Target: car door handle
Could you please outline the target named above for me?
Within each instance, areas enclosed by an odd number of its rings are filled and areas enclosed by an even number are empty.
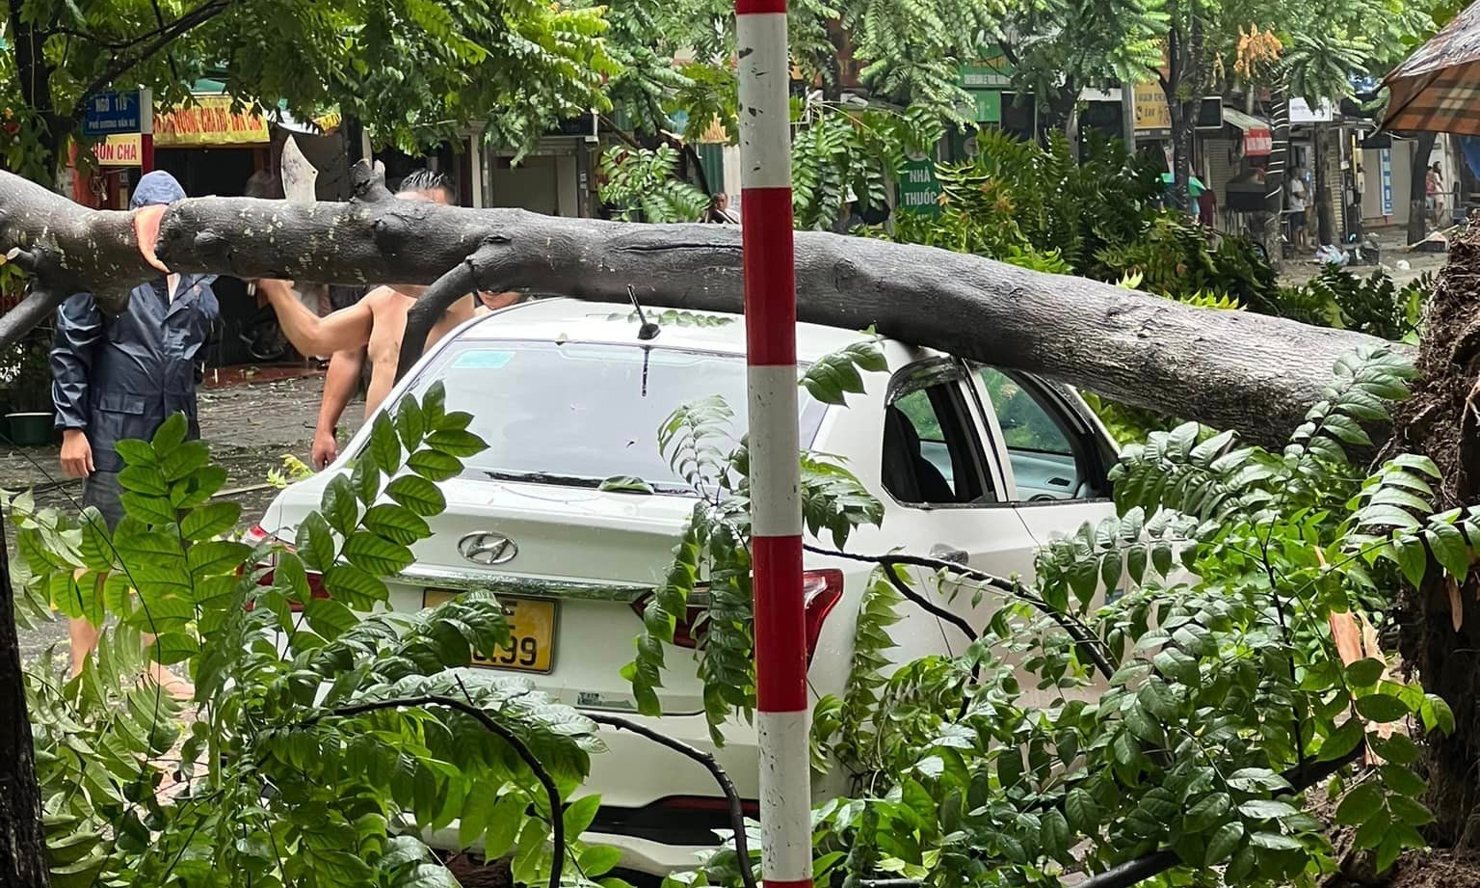
[[[938,543],[931,547],[930,553],[933,558],[965,566],[969,566],[969,553],[963,549],[952,547],[942,543]]]

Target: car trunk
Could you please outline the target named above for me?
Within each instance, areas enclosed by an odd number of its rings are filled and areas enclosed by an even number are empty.
[[[485,668],[498,673],[526,675],[542,688],[573,705],[621,710],[634,708],[629,686],[619,673],[633,655],[633,640],[642,629],[634,603],[661,582],[671,559],[671,552],[694,504],[688,497],[618,492],[543,484],[466,481],[445,486],[449,509],[429,521],[433,536],[415,545],[416,564],[393,585],[392,607],[402,611],[437,603],[448,595],[481,588],[494,591],[504,601],[515,637],[513,650],[501,652]],[[686,650],[673,650],[660,698],[665,712],[682,713],[702,710],[701,687],[693,668],[685,668]],[[495,546],[499,563],[489,564],[489,539],[513,544]]]

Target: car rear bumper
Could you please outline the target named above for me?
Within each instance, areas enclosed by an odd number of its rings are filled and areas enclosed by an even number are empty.
[[[639,734],[603,724],[600,735],[608,749],[591,757],[591,776],[576,796],[599,794],[604,805],[582,839],[583,843],[609,845],[623,852],[619,867],[660,876],[698,866],[704,853],[728,839],[730,821],[725,797],[713,775],[700,763]],[[592,715],[612,716],[635,723],[713,756],[735,784],[747,816],[755,819],[759,777],[757,738],[754,728],[743,723],[727,725],[725,746],[717,748],[711,741],[703,714],[650,718],[630,713],[587,712]],[[459,850],[456,823],[427,837],[431,846],[446,851]],[[481,842],[469,850],[481,852]]]

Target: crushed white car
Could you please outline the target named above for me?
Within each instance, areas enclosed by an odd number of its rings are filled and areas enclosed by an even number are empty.
[[[745,328],[739,315],[674,313],[657,314],[660,334],[643,342],[631,307],[554,298],[516,306],[470,322],[436,344],[385,402],[444,383],[448,410],[466,410],[489,449],[466,460],[465,473],[442,484],[448,509],[430,522],[434,534],[414,547],[415,563],[389,582],[391,608],[414,611],[471,589],[493,589],[505,604],[515,643],[481,668],[526,676],[551,696],[583,709],[626,714],[688,744],[714,753],[746,799],[758,798],[757,734],[745,723],[727,725],[725,746],[715,750],[704,719],[700,681],[682,657],[669,656],[660,719],[641,719],[620,668],[631,660],[643,605],[667,570],[672,547],[692,508],[691,492],[658,452],[657,428],[678,406],[695,399],[721,394],[738,413],[736,437],[744,432]],[[800,395],[801,446],[840,457],[884,506],[882,526],[863,528],[848,540],[849,551],[877,553],[896,550],[954,559],[995,575],[1031,577],[1036,547],[1113,513],[1106,476],[1117,454],[1111,438],[1077,394],[1064,387],[897,342],[882,341],[889,372],[865,374],[866,391],[839,408]],[[607,737],[609,752],[594,757],[586,792],[599,793],[604,807],[584,839],[620,847],[623,867],[655,875],[690,867],[728,823],[724,800],[704,769],[640,737],[619,731]],[[872,565],[810,554],[805,565],[811,688],[814,694],[841,693],[847,677],[858,604]],[[369,422],[330,469],[287,488],[267,510],[258,532],[291,543],[299,522],[319,505],[326,483],[369,444]],[[967,640],[954,628],[917,608],[892,630],[899,661],[964,649]],[[799,362],[804,365],[865,337],[857,332],[803,324],[797,330]],[[994,604],[940,600],[978,626],[985,625]],[[621,476],[643,479],[651,492],[601,489],[603,480]],[[822,780],[813,787],[819,801],[842,790],[838,780]],[[680,627],[679,645],[695,646],[694,633]]]

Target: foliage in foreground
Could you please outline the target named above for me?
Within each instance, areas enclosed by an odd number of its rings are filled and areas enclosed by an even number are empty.
[[[466,430],[469,414],[445,411],[441,386],[375,420],[369,449],[324,494],[322,509],[301,523],[294,548],[232,539],[240,506],[211,500],[227,478],[202,441],[186,441],[183,416],[167,421],[152,442],[120,442],[126,518],[111,535],[91,508],[75,523],[20,496],[9,503],[19,529],[16,583],[36,611],[117,621],[105,634],[99,657],[77,678],[66,682],[45,664],[31,672],[27,687],[45,806],[48,848],[55,886],[143,884],[158,886],[455,886],[423,842],[422,831],[457,824],[460,844],[480,843],[491,857],[512,854],[515,877],[526,885],[545,881],[556,864],[549,846],[555,822],[577,837],[597,812],[595,796],[560,809],[588,772],[588,755],[600,748],[593,723],[518,679],[481,675],[463,680],[450,670],[508,643],[502,608],[490,595],[474,593],[415,614],[373,610],[388,599],[384,581],[412,562],[409,545],[429,535],[427,520],[446,507],[438,486],[485,444]],[[157,636],[148,658],[186,671],[196,686],[191,716],[142,675],[141,632]],[[616,862],[610,849],[569,850],[580,866],[564,866],[570,884],[597,878]]]
[[[1336,823],[1356,827],[1355,840],[1385,870],[1403,849],[1422,846],[1424,781],[1411,769],[1420,752],[1406,730],[1453,731],[1453,714],[1442,700],[1390,677],[1383,658],[1345,663],[1331,640],[1330,618],[1354,612],[1379,622],[1402,577],[1416,583],[1436,553],[1439,568],[1463,578],[1480,537],[1480,509],[1432,514],[1433,464],[1401,455],[1363,478],[1347,448],[1369,444],[1360,423],[1385,417],[1387,403],[1405,396],[1410,367],[1381,350],[1340,361],[1330,387],[1282,452],[1272,453],[1188,423],[1129,450],[1114,473],[1117,514],[1043,549],[1031,585],[942,564],[919,577],[885,557],[860,605],[852,673],[845,695],[820,699],[814,712],[819,765],[845,769],[855,791],[814,812],[817,869],[852,884],[885,873],[933,885],[1055,885],[1065,872],[1097,873],[1158,850],[1175,852],[1183,878],[1242,885],[1309,885],[1334,866],[1324,824],[1309,813],[1317,768],[1338,771],[1366,748],[1382,756],[1382,766],[1331,779]],[[725,495],[744,491],[744,462],[711,445],[727,417],[715,403],[681,410],[670,425],[669,452],[710,493],[682,542],[663,593],[650,606],[632,677],[635,691],[661,677],[664,631],[700,578],[731,575],[749,529]],[[735,594],[709,606],[700,662],[724,660],[739,672],[702,670],[711,719],[747,714],[750,704],[749,595]],[[955,604],[956,611],[980,616],[967,652],[895,663],[890,630],[907,598]],[[834,529],[835,544],[845,547],[849,528],[878,517],[858,490],[833,499],[813,498],[809,525]],[[726,849],[686,883],[734,884],[740,862]],[[878,366],[859,353],[854,366]]]

